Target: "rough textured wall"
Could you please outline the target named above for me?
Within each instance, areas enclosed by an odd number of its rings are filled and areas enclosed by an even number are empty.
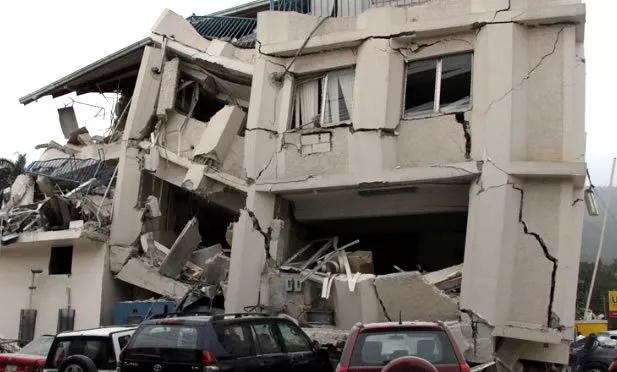
[[[243,162],[244,160],[244,137],[236,135],[232,142],[229,152],[227,154],[222,166],[221,171],[230,174],[239,178],[245,178],[246,175]]]
[[[279,175],[279,179],[306,177],[310,176],[325,175],[342,174],[347,172],[348,146],[348,136],[352,135],[347,128],[337,128],[324,131],[331,133],[330,141],[331,145],[331,150],[327,152],[316,152],[303,155],[301,139],[302,135],[298,132],[290,132],[284,133],[284,146],[283,150],[284,154],[284,175]]]
[[[397,154],[397,165],[401,167],[418,167],[460,162],[466,161],[465,156],[466,142],[462,125],[456,121],[454,114],[436,117],[402,121],[397,130],[399,134],[396,138]]]

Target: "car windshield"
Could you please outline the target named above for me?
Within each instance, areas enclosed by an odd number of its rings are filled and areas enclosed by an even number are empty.
[[[19,354],[35,355],[42,356],[47,356],[52,343],[55,337],[49,336],[42,336],[32,341],[19,350]]]
[[[458,364],[457,358],[452,345],[447,335],[444,331],[432,331],[400,330],[393,331],[364,332],[359,335],[356,344],[352,353],[351,366],[379,366],[384,365],[393,360],[401,357],[410,356],[415,356],[423,358],[436,365]]]

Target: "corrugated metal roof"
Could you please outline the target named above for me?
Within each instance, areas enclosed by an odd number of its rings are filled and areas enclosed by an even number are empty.
[[[187,18],[187,19],[199,34],[208,39],[219,39],[230,42],[239,47],[245,47],[250,48],[254,47],[255,40],[254,35],[257,25],[257,20],[252,18],[221,16],[198,16],[194,15]]]

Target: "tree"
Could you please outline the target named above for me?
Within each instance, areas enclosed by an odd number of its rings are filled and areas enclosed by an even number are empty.
[[[4,190],[6,188],[11,186],[17,177],[25,172],[27,159],[26,158],[26,154],[17,153],[15,160],[12,160],[4,158],[0,158],[0,190]]]

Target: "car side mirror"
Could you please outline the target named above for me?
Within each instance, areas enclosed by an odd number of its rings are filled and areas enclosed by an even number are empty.
[[[319,342],[317,340],[313,340],[312,345],[313,350],[315,351],[319,351],[321,347]]]

